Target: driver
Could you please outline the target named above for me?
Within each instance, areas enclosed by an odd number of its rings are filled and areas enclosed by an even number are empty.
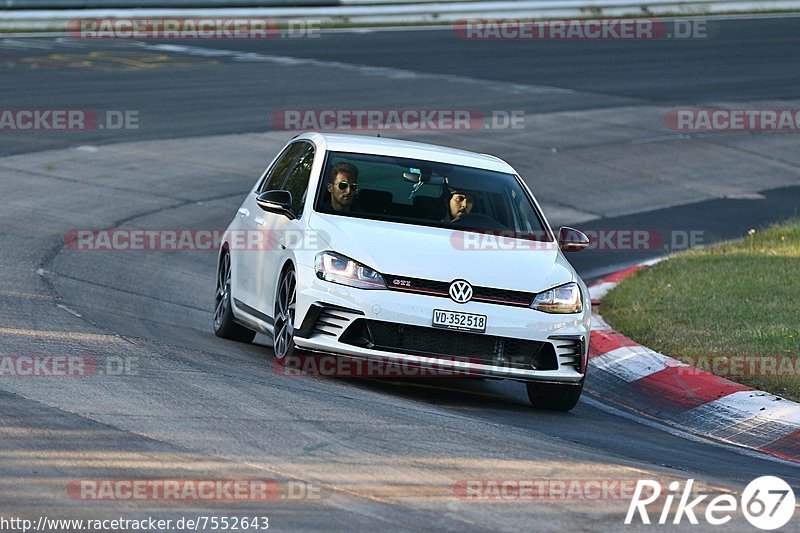
[[[330,194],[330,206],[335,211],[353,211],[358,210],[357,193],[359,172],[357,167],[351,163],[341,162],[334,165],[331,170],[329,180],[327,186],[327,190]]]
[[[468,214],[472,211],[474,204],[474,197],[473,193],[464,190],[456,189],[449,189],[449,193],[445,196],[446,206],[446,215],[442,222],[451,222],[457,220],[466,214]]]

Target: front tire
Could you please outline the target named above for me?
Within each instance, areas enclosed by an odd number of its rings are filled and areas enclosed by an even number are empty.
[[[568,411],[574,408],[578,402],[582,392],[585,380],[585,376],[578,384],[554,384],[530,382],[526,383],[527,391],[529,400],[533,407],[542,409],[558,411]]]
[[[248,343],[252,342],[257,333],[235,322],[232,309],[231,286],[231,272],[230,253],[226,250],[220,259],[217,272],[214,321],[214,331],[217,336],[225,339]]]
[[[276,358],[280,361],[298,354],[299,350],[294,341],[294,326],[296,306],[296,276],[295,271],[292,267],[288,267],[281,276],[276,293],[274,330],[273,339],[273,347]]]

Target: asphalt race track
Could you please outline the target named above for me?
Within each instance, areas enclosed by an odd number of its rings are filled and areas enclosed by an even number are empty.
[[[586,280],[633,263],[685,247],[688,238],[706,244],[800,214],[800,154],[797,133],[686,133],[667,129],[662,118],[670,109],[720,106],[761,109],[800,109],[800,18],[714,19],[714,36],[689,40],[532,42],[459,40],[450,29],[325,32],[317,38],[185,42],[90,41],[44,35],[0,37],[0,109],[80,109],[136,112],[137,128],[79,131],[0,131],[0,355],[82,355],[97,361],[97,374],[79,378],[0,378],[0,512],[2,516],[62,518],[268,516],[270,528],[278,530],[602,530],[621,530],[630,498],[475,501],[462,497],[457,486],[466,480],[694,480],[709,493],[737,492],[758,475],[776,475],[800,490],[800,466],[678,434],[602,404],[588,392],[574,410],[564,415],[530,409],[522,384],[492,381],[331,379],[283,376],[264,336],[250,346],[216,339],[211,327],[216,254],[212,252],[80,252],[65,247],[64,235],[75,228],[225,228],[257,176],[294,132],[277,129],[271,118],[286,109],[459,109],[524,113],[524,128],[469,131],[397,131],[390,135],[491,153],[510,161],[530,183],[552,225],[568,224],[606,236],[611,231],[646,231],[651,245],[634,251],[610,237],[603,249],[569,256]],[[69,488],[85,479],[275,479],[282,495],[268,502],[108,501],[82,498]],[[709,525],[689,526],[626,526],[633,530],[716,530]],[[740,513],[725,528],[733,531],[752,531]]]

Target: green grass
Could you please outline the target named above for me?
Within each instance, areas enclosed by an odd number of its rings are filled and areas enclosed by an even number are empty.
[[[757,231],[737,241],[725,243],[709,248],[692,250],[638,272],[609,293],[602,301],[602,315],[613,327],[636,341],[657,351],[713,372],[716,363],[719,375],[795,400],[800,400],[800,270],[800,220]],[[755,360],[755,371],[742,372],[730,367],[731,356],[754,356],[744,366]],[[771,371],[773,363],[778,372]]]

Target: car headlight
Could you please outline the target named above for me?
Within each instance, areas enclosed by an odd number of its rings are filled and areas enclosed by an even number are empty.
[[[316,274],[319,279],[353,287],[365,289],[386,289],[386,284],[381,274],[343,255],[328,251],[317,254],[315,262],[316,268]]]
[[[571,282],[537,294],[531,306],[534,309],[545,312],[561,314],[581,312],[583,308],[580,288],[577,283]]]

